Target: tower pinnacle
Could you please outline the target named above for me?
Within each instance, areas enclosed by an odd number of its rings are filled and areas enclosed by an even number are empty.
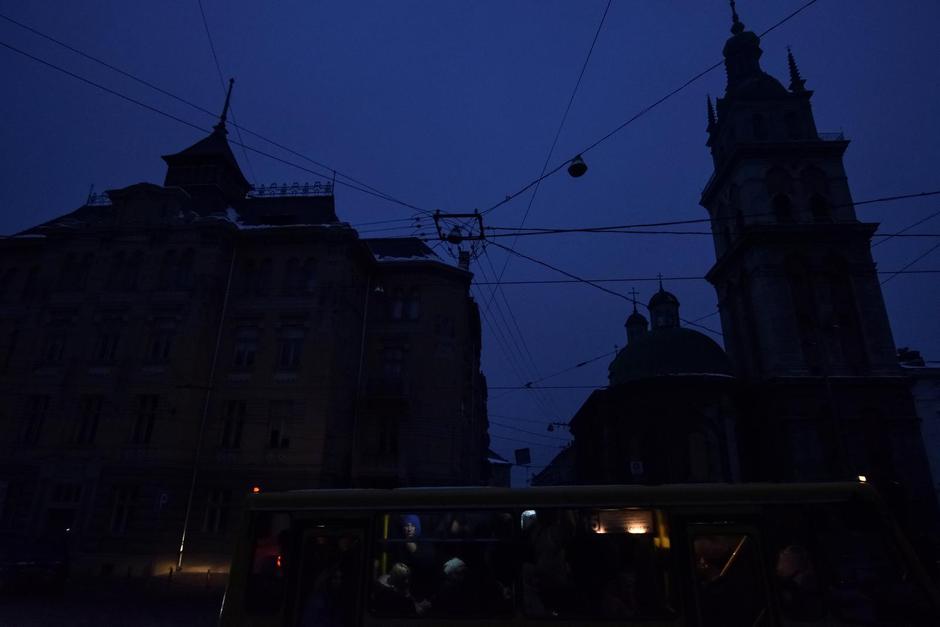
[[[214,130],[222,133],[227,134],[226,124],[227,114],[230,104],[230,99],[234,83],[234,79],[230,78],[226,97],[222,113],[220,117],[219,122],[215,125]]]
[[[731,32],[736,35],[744,31],[745,28],[743,23],[740,20],[738,15],[736,11],[736,5],[735,0],[730,0],[730,4],[732,12],[732,17],[733,23],[731,28]]]
[[[801,76],[790,47],[788,45],[787,50],[787,56],[790,78],[790,83],[789,88],[793,93],[805,92],[805,80]]]

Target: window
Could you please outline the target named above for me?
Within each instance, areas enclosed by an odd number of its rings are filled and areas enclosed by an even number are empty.
[[[285,266],[285,270],[283,288],[284,295],[294,295],[298,294],[302,291],[304,284],[304,277],[303,270],[298,259],[294,257],[288,259]]]
[[[773,573],[772,589],[777,598],[782,618],[800,625],[900,625],[923,626],[936,624],[934,613],[924,591],[907,570],[893,541],[893,534],[884,532],[882,512],[860,498],[841,503],[770,506],[765,513],[769,554],[773,557],[767,569]]]
[[[402,289],[395,289],[390,302],[390,316],[392,320],[400,320],[403,318],[404,308],[404,295]]]
[[[408,294],[405,313],[408,320],[418,320],[420,316],[420,293],[417,289],[413,288],[408,291]]]
[[[792,204],[788,195],[781,193],[774,196],[772,202],[774,214],[778,221],[783,222],[793,222],[793,217]]]
[[[111,254],[111,259],[107,282],[107,288],[111,291],[121,289],[123,281],[123,275],[126,263],[126,255],[124,251],[117,251]]]
[[[486,510],[445,512],[391,512],[383,514],[378,529],[378,569],[373,584],[369,606],[372,613],[384,617],[403,617],[420,615],[440,619],[451,617],[499,617],[511,614],[515,582],[515,551],[512,543],[515,518],[511,512]]]
[[[112,326],[106,324],[105,328],[99,331],[96,341],[95,350],[93,357],[97,363],[107,364],[115,362],[120,336],[119,331]]]
[[[2,368],[5,372],[9,368],[13,360],[13,357],[16,351],[19,338],[19,330],[13,329],[7,336],[7,341],[3,351],[2,364]]]
[[[246,401],[242,400],[230,400],[225,404],[224,415],[222,420],[221,431],[220,447],[224,449],[239,449],[244,423],[246,405]]]
[[[386,381],[395,381],[402,378],[404,358],[404,351],[400,348],[385,348],[382,355],[383,360],[382,367],[383,376]]]
[[[226,530],[229,515],[230,499],[230,491],[226,489],[213,489],[208,494],[207,503],[203,525],[203,531],[209,533],[221,533]]]
[[[110,531],[114,534],[122,534],[126,532],[133,521],[136,508],[136,503],[138,496],[138,488],[135,486],[120,486],[115,488],[114,493],[112,512],[110,523]]]
[[[45,420],[51,398],[47,395],[33,395],[27,397],[25,418],[22,433],[21,442],[26,446],[36,446],[40,440],[43,424]]]
[[[668,570],[668,554],[669,538],[662,512],[642,509],[550,509],[526,510],[522,518],[522,591],[525,615],[533,617],[566,619],[618,619],[667,617],[672,614],[673,581]]]
[[[149,347],[146,357],[149,362],[155,364],[163,364],[168,363],[175,334],[175,328],[167,322],[158,326],[152,330]]]
[[[290,400],[271,400],[269,407],[269,433],[267,447],[273,449],[286,449],[290,447],[289,427],[294,413],[294,403]]]
[[[311,293],[316,289],[317,281],[317,270],[316,261],[309,257],[304,263],[303,270],[303,274],[302,278],[303,282],[302,288],[304,292]]]
[[[810,210],[812,215],[815,220],[820,221],[825,220],[831,217],[831,208],[828,200],[820,194],[813,194],[810,199]]]
[[[289,327],[281,330],[278,342],[277,370],[291,371],[300,369],[301,356],[304,340],[304,332],[303,328]]]
[[[42,348],[40,358],[42,363],[49,364],[57,364],[61,362],[63,357],[66,341],[66,332],[62,329],[54,328],[47,332]]]
[[[159,396],[155,395],[138,395],[137,400],[137,412],[131,438],[132,444],[145,446],[150,444],[159,404]]]
[[[245,602],[246,613],[250,615],[275,614],[281,609],[286,588],[288,561],[292,558],[291,543],[291,518],[289,514],[260,512],[253,522],[252,556],[246,589]],[[321,559],[329,559],[331,568],[341,567],[347,569],[357,562],[349,563],[350,554],[344,555],[334,546],[329,546],[339,539],[335,536],[320,536],[312,539],[306,533],[301,570],[305,585],[299,589],[311,597],[303,601],[305,624],[320,624],[319,617],[329,614],[332,619],[335,615],[328,610],[333,600],[330,596],[335,593],[333,582],[321,572],[312,577],[309,571]],[[355,597],[355,581],[339,576],[343,579],[339,583]],[[309,551],[306,544],[315,539],[314,551]],[[355,620],[335,624],[354,624]],[[310,608],[317,608],[312,613]]]
[[[724,627],[762,625],[767,624],[768,604],[758,541],[751,533],[732,531],[725,528],[711,529],[703,526],[702,530],[693,528],[690,534],[697,603],[703,627]]]
[[[79,415],[78,420],[74,426],[72,437],[72,443],[78,445],[90,445],[94,443],[95,438],[102,410],[104,400],[102,396],[98,395],[92,396],[83,396],[80,401],[79,408]]]
[[[252,327],[241,327],[236,330],[233,364],[236,368],[249,369],[254,366],[258,345],[259,329]]]
[[[266,258],[260,261],[258,268],[257,277],[257,281],[255,285],[254,291],[256,295],[267,295],[270,291],[273,263],[270,258]]]

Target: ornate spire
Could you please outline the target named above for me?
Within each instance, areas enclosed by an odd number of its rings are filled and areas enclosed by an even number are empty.
[[[740,20],[738,15],[736,11],[736,5],[735,0],[730,0],[730,4],[732,12],[732,17],[733,23],[731,28],[731,32],[736,35],[739,34],[745,30],[744,24]]]
[[[790,78],[790,83],[789,88],[792,92],[796,93],[805,91],[805,80],[801,76],[790,47],[787,45],[787,56]]]
[[[227,134],[226,124],[227,114],[229,108],[231,95],[234,83],[234,79],[230,77],[229,85],[224,105],[223,110],[218,123],[215,125],[214,130],[222,133]]]
[[[707,129],[710,133],[713,130],[717,123],[716,116],[712,101],[709,94],[707,97],[707,106],[708,124]]]

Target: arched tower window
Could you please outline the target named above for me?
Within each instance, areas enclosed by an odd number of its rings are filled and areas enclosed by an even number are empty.
[[[831,208],[827,199],[821,195],[814,193],[810,199],[810,210],[814,220],[819,221],[827,220],[831,218]]]
[[[832,318],[829,325],[836,341],[836,345],[841,351],[842,360],[845,366],[855,374],[862,374],[867,370],[868,362],[860,320],[848,265],[842,257],[833,254],[826,258],[825,279],[829,289],[829,295],[832,312]]]
[[[785,271],[791,294],[792,304],[797,326],[801,349],[806,367],[811,374],[822,374],[822,366],[818,330],[819,326],[816,313],[817,309],[810,272],[805,260],[795,256],[787,259],[785,263]]]
[[[800,177],[804,192],[809,199],[809,209],[815,221],[825,220],[831,218],[831,207],[828,197],[828,180],[826,174],[818,168],[811,166],[803,170]]]
[[[774,195],[772,202],[773,212],[777,220],[781,222],[792,222],[794,218],[793,213],[792,203],[789,196],[784,193],[779,193]]]

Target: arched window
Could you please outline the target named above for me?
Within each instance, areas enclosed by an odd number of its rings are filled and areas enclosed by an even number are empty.
[[[797,113],[793,111],[785,113],[784,122],[788,138],[792,140],[797,140],[802,137],[800,121]]]
[[[862,374],[867,370],[868,360],[857,306],[848,265],[843,258],[831,254],[826,260],[825,279],[828,285],[830,301],[833,314],[831,322],[831,330],[837,338],[837,345],[841,352],[842,361],[847,368],[855,374]]]
[[[814,220],[819,221],[827,220],[831,218],[831,208],[827,199],[818,193],[814,193],[810,199],[810,210]]]
[[[794,218],[792,204],[789,196],[784,193],[778,193],[772,199],[773,212],[777,220],[781,222],[792,222]]]
[[[763,115],[759,113],[755,113],[752,117],[752,131],[754,139],[761,141],[762,140],[766,140],[768,136],[766,121]]]
[[[785,271],[791,294],[793,311],[797,326],[798,335],[805,365],[811,374],[820,374],[822,370],[819,329],[816,312],[816,303],[810,273],[805,260],[795,256],[788,258],[785,262]]]
[[[273,263],[271,258],[264,258],[259,264],[256,278],[257,278],[253,291],[257,295],[265,295],[269,293],[272,275]]]

